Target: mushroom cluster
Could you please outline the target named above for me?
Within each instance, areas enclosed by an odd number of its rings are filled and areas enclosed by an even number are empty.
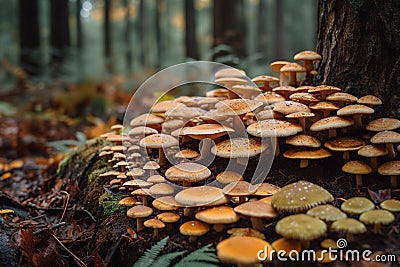
[[[298,62],[278,61],[271,63],[271,69],[280,73],[279,78],[265,75],[254,77],[250,85],[244,71],[231,68],[221,69],[215,73],[215,82],[226,88],[219,88],[206,92],[205,96],[182,96],[175,99],[157,103],[146,113],[130,119],[129,126],[114,125],[111,132],[101,135],[113,144],[102,148],[99,156],[107,160],[115,169],[99,175],[110,183],[110,190],[120,191],[125,197],[119,203],[127,207],[127,216],[136,220],[136,231],[142,231],[146,228],[152,228],[155,236],[172,230],[175,223],[180,222],[179,230],[182,235],[188,235],[191,243],[211,229],[218,232],[224,231],[225,227],[231,228],[240,220],[246,220],[251,230],[261,232],[265,229],[265,220],[276,220],[280,213],[296,213],[278,220],[275,231],[285,238],[274,244],[278,246],[288,243],[305,248],[311,241],[324,235],[328,229],[347,233],[349,237],[367,231],[363,223],[375,225],[375,231],[379,232],[379,225],[390,223],[394,217],[390,217],[397,204],[387,203],[387,210],[377,210],[373,204],[355,211],[351,198],[343,204],[342,211],[329,204],[335,199],[328,191],[319,186],[306,181],[299,181],[280,188],[263,180],[254,183],[244,175],[248,162],[256,162],[264,155],[300,160],[300,168],[308,167],[309,161],[327,158],[336,153],[343,153],[343,159],[348,161],[341,170],[357,176],[357,187],[362,185],[362,175],[378,172],[391,177],[391,186],[397,187],[397,177],[400,173],[400,161],[395,159],[396,155],[393,144],[400,143],[400,134],[396,132],[400,127],[400,121],[393,118],[378,118],[371,120],[374,107],[382,103],[376,96],[368,95],[359,98],[331,85],[311,86],[310,82],[316,73],[312,63],[321,60],[321,56],[311,51],[302,51],[293,58]],[[232,248],[236,243],[253,243],[254,248],[249,245],[248,250],[271,245],[265,240],[255,242],[250,234],[235,235],[221,242],[216,248],[221,261],[241,265],[258,263],[258,259],[249,254],[241,259]],[[222,162],[224,158],[231,159],[227,169],[219,173],[217,167],[209,167],[218,160]],[[346,218],[350,214],[361,214],[359,221],[354,218]],[[381,158],[390,158],[388,162],[382,162]],[[366,162],[365,158],[370,158],[371,166]],[[296,240],[296,244],[286,240]],[[300,77],[306,78],[302,83]]]

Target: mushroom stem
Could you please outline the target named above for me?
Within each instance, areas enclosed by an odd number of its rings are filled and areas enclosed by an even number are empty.
[[[378,168],[377,157],[372,157],[370,158],[371,164],[371,165],[373,172],[376,172]]]
[[[238,203],[240,204],[244,204],[242,203],[246,202],[246,196],[239,196],[238,199]]]
[[[397,155],[396,154],[394,150],[393,144],[392,143],[389,143],[385,144],[385,145],[388,152],[388,156],[389,158],[393,158]]]
[[[397,181],[397,176],[395,175],[391,175],[390,177],[390,181],[391,185],[393,188],[397,188],[397,184],[398,186]]]
[[[172,230],[172,225],[174,224],[170,223],[165,223],[166,225],[166,231],[169,232]]]
[[[356,181],[357,187],[359,187],[363,185],[362,179],[362,175],[360,174],[356,174]]]
[[[303,60],[305,69],[306,69],[307,75],[313,70],[313,61],[311,60]]]
[[[275,143],[275,157],[279,156],[280,154],[280,148],[279,143],[277,138],[275,141],[276,145]]]
[[[376,234],[380,234],[381,232],[381,224],[374,224],[374,231],[372,231]]]
[[[337,133],[336,129],[329,129],[328,132],[329,138],[335,138],[337,135]]]
[[[144,218],[139,218],[141,217],[137,218],[137,231],[139,232],[144,230],[145,229],[144,224]]]
[[[183,181],[183,187],[191,187],[191,182],[187,181]]]
[[[158,163],[160,166],[164,166],[166,162],[166,158],[163,148],[159,148],[159,156]]]
[[[354,235],[351,233],[347,232],[346,235],[346,240],[350,242],[354,242]]]
[[[194,212],[194,207],[185,207],[184,210],[184,216],[187,217],[192,217],[192,216]]]
[[[280,72],[279,83],[280,86],[286,86],[288,85],[286,77],[284,73],[285,72]]]
[[[307,163],[309,163],[307,159],[301,159],[300,162],[300,168],[304,168],[308,167],[309,164]]]
[[[233,120],[232,123],[232,127],[235,131],[235,135],[240,136],[244,136],[245,134],[245,127],[241,118],[239,115],[234,115],[236,116],[232,116]]]
[[[154,232],[153,236],[156,237],[158,236],[159,232],[158,228],[154,228]]]
[[[213,227],[216,232],[222,232],[225,228],[226,227],[222,224],[214,224],[214,226]]]
[[[296,72],[291,72],[289,73],[290,75],[290,80],[289,85],[291,86],[295,86],[299,85],[297,83]]]
[[[154,169],[150,169],[149,172],[149,176],[153,176],[155,174],[155,170]]]
[[[197,240],[197,236],[190,236],[189,239],[190,242],[195,242]]]
[[[211,149],[212,145],[212,139],[208,138],[206,138],[202,140],[200,152],[200,158],[198,159],[203,159],[207,158],[210,154]]]
[[[354,114],[353,117],[355,124],[355,128],[358,129],[362,128],[362,121],[361,114]]]
[[[265,80],[263,90],[265,92],[273,90],[272,89],[270,85],[270,82],[266,81]]]
[[[253,229],[255,229],[259,231],[263,231],[264,227],[263,222],[262,224],[262,219],[260,218],[255,217],[251,217],[251,220]]]
[[[344,151],[343,155],[343,159],[346,160],[350,160],[350,152],[348,151]]]
[[[244,166],[246,166],[248,162],[248,158],[242,157],[240,157],[236,159],[237,164]]]
[[[142,204],[144,206],[148,206],[147,199],[147,197],[145,196],[141,196]]]
[[[299,123],[302,127],[303,129],[303,133],[306,133],[306,118],[299,118]]]

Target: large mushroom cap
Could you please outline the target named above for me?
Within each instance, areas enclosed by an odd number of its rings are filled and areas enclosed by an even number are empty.
[[[272,62],[270,65],[271,69],[277,72],[279,72],[281,68],[287,64],[291,63],[288,61],[283,61],[279,60],[279,61]]]
[[[242,78],[246,78],[246,74],[244,70],[242,70],[234,68],[228,67],[230,68],[222,68],[215,72],[215,78],[217,79],[225,77],[231,77]]]
[[[149,207],[141,205],[138,205],[131,208],[127,211],[127,216],[130,218],[142,218],[150,216],[153,212],[153,210]]]
[[[269,243],[264,240],[255,237],[245,236],[235,236],[224,240],[219,243],[216,248],[218,257],[221,262],[230,263],[245,266],[251,266],[261,261],[258,258],[258,254],[260,250],[272,251],[272,247]],[[267,258],[268,262],[272,259]]]
[[[236,172],[227,170],[220,173],[216,176],[216,180],[221,183],[224,184],[228,184],[232,182],[236,182],[241,181],[244,179],[242,175]]]
[[[384,156],[388,154],[388,152],[386,148],[374,145],[366,145],[358,150],[358,155],[365,157],[379,157]]]
[[[376,132],[384,131],[389,130],[394,130],[400,128],[400,120],[393,118],[379,118],[370,122],[366,125],[366,130]]]
[[[158,102],[151,108],[152,112],[158,113],[162,113],[172,109],[176,108],[180,106],[184,106],[185,105],[181,103],[176,101],[177,100],[168,100],[166,101]]]
[[[273,104],[279,102],[285,101],[285,98],[281,95],[277,93],[269,91],[262,94],[261,94],[254,98],[254,100],[269,104]]]
[[[360,214],[366,211],[371,210],[375,208],[375,205],[368,199],[364,197],[354,197],[349,199],[342,203],[341,208],[343,211],[349,214]]]
[[[327,222],[331,222],[346,218],[348,216],[339,209],[329,204],[324,204],[326,205],[320,205],[313,208],[307,211],[307,214],[311,216],[315,217]]]
[[[247,131],[250,134],[257,137],[284,137],[294,135],[302,131],[302,127],[298,124],[282,120],[273,119],[261,120],[263,121],[256,122],[248,126]]]
[[[358,99],[357,103],[360,104],[375,106],[376,105],[381,105],[382,103],[381,99],[373,95],[366,95]]]
[[[271,203],[274,208],[280,212],[299,212],[307,210],[315,206],[329,202],[334,200],[333,196],[326,190],[323,188],[310,182],[301,180],[297,182],[287,185],[283,187],[279,191],[274,194],[272,198]]]
[[[310,130],[313,131],[320,131],[332,129],[348,127],[354,124],[354,122],[352,119],[344,117],[332,116],[330,117],[324,118],[319,120],[311,125]]]
[[[143,126],[161,124],[164,120],[163,118],[152,114],[146,113],[135,118],[130,121],[130,125],[133,127],[139,126]]]
[[[326,100],[330,101],[347,102],[355,102],[359,99],[357,97],[348,93],[340,92],[336,92],[331,94],[326,97]]]
[[[197,163],[192,163],[184,162],[186,163],[181,163],[177,165],[170,167],[165,173],[166,178],[171,181],[178,182],[180,181],[195,182],[201,181],[207,178],[211,175],[211,172],[207,167]]]
[[[240,218],[235,212],[234,209],[228,206],[217,206],[219,207],[214,207],[197,212],[195,216],[198,220],[202,221],[209,224],[228,224],[237,222]]]
[[[177,202],[184,206],[190,206],[188,207],[197,206],[213,206],[227,203],[230,199],[222,193],[222,189],[214,187],[208,186],[201,186],[199,187],[193,187],[185,189],[176,194],[175,199]]]
[[[265,202],[259,201],[250,201],[239,205],[234,208],[234,211],[239,214],[250,217],[263,218],[274,218],[278,217],[278,213],[277,212],[272,206]]]
[[[391,199],[383,201],[380,205],[381,208],[392,212],[400,212],[400,200],[394,199]]]
[[[253,185],[246,181],[235,181],[226,185],[222,190],[222,191],[225,195],[234,196],[245,196],[250,195],[256,191],[257,190],[257,186],[255,185]]]
[[[291,62],[283,66],[280,70],[280,72],[304,72],[307,70],[304,67],[299,64],[294,62]]]
[[[175,138],[169,135],[165,134],[154,134],[143,138],[140,140],[139,145],[143,147],[150,148],[166,148],[179,145],[178,144],[178,140]]]
[[[390,161],[383,164],[379,166],[378,171],[381,175],[400,175],[400,161],[394,160],[396,161]]]
[[[211,148],[211,153],[220,157],[225,158],[247,158],[255,156],[259,154],[269,147],[264,143],[260,140],[255,138],[230,138],[232,139],[225,140],[215,145]]]
[[[256,109],[262,105],[262,102],[254,100],[242,99],[231,99],[229,100],[225,100],[220,102],[216,105],[217,111],[220,115],[230,116],[239,115],[245,114],[252,111]]]
[[[298,240],[308,241],[316,239],[320,237],[326,233],[327,229],[327,225],[321,220],[305,214],[297,214],[291,215],[286,217],[282,219],[277,223],[275,228],[276,232],[286,238]]]
[[[278,102],[274,104],[273,112],[274,111],[278,112],[285,115],[286,115],[297,112],[310,112],[310,109],[304,104],[294,101],[281,101],[283,102]]]

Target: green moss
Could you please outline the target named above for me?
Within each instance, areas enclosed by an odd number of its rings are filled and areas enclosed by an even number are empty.
[[[125,207],[118,204],[118,203],[121,199],[121,197],[119,196],[114,196],[107,194],[109,193],[105,193],[99,197],[99,205],[103,208],[104,212],[104,216],[107,217],[112,216],[119,213],[123,213],[125,211]]]
[[[94,163],[89,172],[88,179],[88,184],[86,188],[88,190],[92,190],[107,183],[108,181],[107,179],[98,177],[100,174],[104,173],[113,169],[106,161],[105,159],[100,159]]]

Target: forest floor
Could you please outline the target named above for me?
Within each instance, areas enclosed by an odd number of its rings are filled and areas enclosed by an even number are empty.
[[[114,108],[113,115],[95,121],[91,116],[79,117],[71,115],[61,115],[60,106],[55,107],[39,101],[33,105],[31,101],[22,101],[24,113],[20,113],[18,107],[14,114],[0,114],[0,210],[11,209],[13,213],[0,215],[0,248],[2,252],[0,258],[0,266],[85,266],[131,266],[142,253],[166,235],[166,232],[155,238],[151,230],[135,233],[135,221],[127,218],[124,211],[107,217],[98,203],[98,198],[105,193],[102,183],[88,186],[87,176],[97,168],[104,167],[105,162],[100,162],[96,155],[104,143],[98,140],[85,143],[86,138],[92,138],[106,131],[109,126],[117,120],[120,108]],[[370,175],[364,178],[365,186],[358,189],[355,185],[355,177],[342,173],[340,168],[345,162],[339,153],[330,158],[311,162],[307,169],[299,169],[298,162],[279,157],[275,159],[266,182],[281,186],[303,179],[321,185],[334,195],[335,199],[334,205],[339,207],[343,200],[355,196],[366,196],[378,203],[388,198],[400,198],[400,190],[389,190],[389,179],[383,179],[376,175]],[[350,242],[348,248],[369,249],[376,255],[386,254],[396,255],[398,261],[389,263],[336,261],[327,266],[399,266],[400,258],[400,215],[397,214],[396,221],[388,226],[383,227],[381,236],[370,233],[357,236],[356,242]],[[164,252],[168,252],[185,249],[191,251],[211,243],[215,245],[229,235],[212,232],[191,243],[174,227]],[[82,158],[76,159],[72,158],[60,177],[57,173],[59,163],[66,157],[68,149],[79,145]],[[267,223],[263,232],[269,241],[279,238],[274,229],[280,217]],[[224,169],[227,162],[219,158],[209,167],[214,174]],[[267,266],[310,266],[310,263],[285,263],[275,260]],[[10,106],[21,105],[21,99],[13,95],[7,102]],[[233,227],[249,227],[249,220],[241,220]],[[250,163],[246,172],[250,174],[257,164]],[[328,237],[336,240],[340,236],[329,232]],[[321,239],[312,242],[311,247],[317,247]],[[74,110],[78,106],[69,106],[67,110]],[[121,191],[119,197],[129,193]],[[282,151],[287,148],[283,144]],[[113,107],[120,107],[121,103]],[[81,131],[84,135],[77,135]]]

